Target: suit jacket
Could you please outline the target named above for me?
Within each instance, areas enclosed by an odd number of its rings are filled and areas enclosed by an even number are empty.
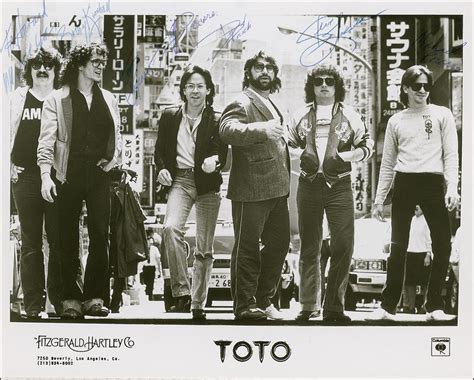
[[[232,165],[227,196],[232,200],[244,202],[260,201],[284,196],[288,196],[290,187],[290,169],[288,148],[284,138],[273,140],[268,140],[265,133],[266,123],[261,123],[274,118],[271,112],[259,98],[256,94],[246,88],[234,102],[227,106],[222,115],[218,131],[223,142],[232,145]]]
[[[218,154],[221,168],[225,166],[227,155],[228,146],[221,143],[218,133],[218,121],[221,113],[214,111],[212,107],[206,107],[203,112],[201,121],[197,128],[197,132],[194,161],[195,182],[198,195],[219,191],[222,181],[222,177],[219,169],[210,174],[203,172],[201,167],[205,158]],[[174,180],[177,167],[177,137],[179,128],[183,115],[182,106],[174,106],[164,110],[159,122],[158,135],[155,147],[154,157],[157,173],[164,169],[168,170]]]
[[[38,165],[41,169],[42,174],[44,171],[50,172],[51,167],[55,167],[57,179],[61,182],[65,182],[68,163],[72,133],[72,121],[73,111],[69,85],[54,91],[44,100],[42,113],[41,130],[38,145]],[[108,91],[104,89],[100,89],[106,102],[109,113],[115,126],[113,134],[110,134],[107,144],[107,156],[114,157],[109,161],[103,162],[100,166],[104,171],[108,172],[115,166],[120,165],[122,157],[121,158],[122,145],[120,131],[120,120],[118,104],[114,96]]]

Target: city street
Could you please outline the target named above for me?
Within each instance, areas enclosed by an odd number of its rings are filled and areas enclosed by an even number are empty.
[[[215,306],[205,309],[208,320],[196,322],[191,319],[191,314],[165,312],[163,301],[149,301],[141,298],[140,305],[121,306],[120,313],[112,314],[105,318],[87,316],[81,321],[66,321],[55,318],[42,319],[39,323],[71,323],[116,324],[146,324],[169,325],[259,325],[284,326],[282,325],[300,326],[340,326],[340,323],[328,323],[323,321],[322,317],[306,322],[299,322],[294,319],[299,311],[299,303],[292,300],[289,309],[282,310],[285,319],[280,321],[270,320],[255,322],[235,321],[232,311],[232,303],[228,301],[214,301]],[[374,310],[375,305],[361,306],[356,311],[346,312],[352,319],[350,326],[422,326],[445,325],[457,325],[456,321],[450,322],[434,323],[425,321],[425,315],[419,314],[397,314],[395,321],[372,322],[363,320]],[[27,321],[14,315],[11,320],[16,322],[37,323],[37,321]]]

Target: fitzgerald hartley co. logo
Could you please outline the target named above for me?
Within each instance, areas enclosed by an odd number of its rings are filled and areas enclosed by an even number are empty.
[[[68,348],[75,352],[87,352],[95,348],[106,348],[111,349],[130,348],[134,347],[135,343],[130,337],[120,338],[98,338],[91,336],[85,338],[51,337],[44,335],[39,335],[34,338],[37,348]]]

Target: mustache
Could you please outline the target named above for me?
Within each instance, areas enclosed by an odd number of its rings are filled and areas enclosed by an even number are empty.
[[[38,72],[37,73],[37,77],[44,77],[48,78],[49,76],[50,75],[46,72],[42,71]]]

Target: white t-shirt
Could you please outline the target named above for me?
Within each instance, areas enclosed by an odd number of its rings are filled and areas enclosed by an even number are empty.
[[[316,116],[316,123],[315,144],[320,164],[318,169],[318,173],[323,173],[323,165],[329,134],[332,117],[332,112],[334,104],[330,105],[317,105]]]

